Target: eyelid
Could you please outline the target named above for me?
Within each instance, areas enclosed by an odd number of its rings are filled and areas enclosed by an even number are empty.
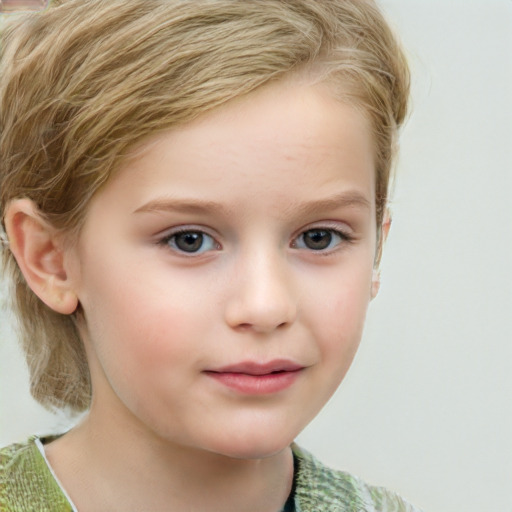
[[[329,220],[325,220],[312,223],[300,228],[296,232],[292,238],[294,239],[306,232],[312,230],[322,230],[322,229],[330,231],[338,232],[344,236],[349,238],[354,236],[354,230],[346,223],[339,221]]]
[[[291,243],[291,247],[298,250],[303,250],[320,255],[327,255],[341,249],[341,246],[345,246],[354,242],[355,238],[353,231],[347,224],[335,221],[320,221],[302,228],[300,230],[297,234],[293,236]],[[314,231],[316,230],[324,230],[335,234],[341,238],[341,241],[335,247],[328,249],[322,249],[316,250],[308,248],[296,247],[296,240],[309,231]]]
[[[218,240],[218,236],[211,233],[210,230],[203,226],[193,225],[181,225],[173,228],[170,228],[159,233],[156,237],[156,244],[169,249],[177,254],[186,256],[187,257],[197,257],[213,250],[221,250],[222,246]],[[188,253],[177,248],[174,248],[169,245],[169,242],[172,238],[185,233],[199,233],[207,237],[211,238],[214,244],[214,248],[209,250],[198,252],[192,252]]]
[[[213,238],[217,239],[219,236],[215,231],[208,227],[198,224],[180,224],[175,226],[169,227],[165,229],[159,230],[159,232],[154,235],[155,239],[160,239],[182,233],[187,232],[198,232],[206,234]]]

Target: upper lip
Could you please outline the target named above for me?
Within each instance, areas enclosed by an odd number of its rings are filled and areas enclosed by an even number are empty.
[[[247,361],[236,363],[235,364],[209,370],[207,371],[214,373],[237,373],[257,376],[280,372],[291,372],[300,370],[305,367],[290,360],[279,359],[281,360],[275,360],[263,363],[251,361]]]

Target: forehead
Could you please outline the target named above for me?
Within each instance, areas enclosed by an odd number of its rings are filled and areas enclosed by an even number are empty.
[[[260,202],[264,202],[264,195],[272,192],[274,199],[293,195],[296,201],[307,200],[312,195],[324,196],[335,195],[342,189],[357,189],[370,203],[374,203],[374,153],[369,122],[359,110],[334,98],[324,86],[315,86],[284,82],[267,86],[247,96],[233,100],[192,122],[156,136],[136,148],[105,190],[112,189],[112,184],[118,183],[117,193],[131,196],[138,202],[150,201],[157,191],[172,196],[209,195],[205,198],[229,196],[237,186],[240,199],[254,201],[254,194],[260,194]]]

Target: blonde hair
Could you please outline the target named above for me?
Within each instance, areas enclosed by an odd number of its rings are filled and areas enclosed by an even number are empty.
[[[397,130],[406,115],[409,86],[408,70],[402,51],[373,0],[59,0],[44,12],[26,14],[9,22],[3,33],[0,66],[0,208],[3,217],[7,203],[16,198],[29,198],[37,205],[42,216],[59,229],[78,233],[92,195],[109,179],[134,145],[149,136],[187,122],[224,103],[289,74],[306,70],[335,85],[345,98],[362,108],[372,122],[376,148],[376,222],[380,226],[386,205],[391,166]],[[67,406],[80,411],[90,404],[90,379],[84,350],[72,316],[60,315],[43,304],[27,285],[10,251],[4,251],[4,263],[12,278],[14,303],[21,329],[21,337],[31,375],[31,393],[45,406]]]

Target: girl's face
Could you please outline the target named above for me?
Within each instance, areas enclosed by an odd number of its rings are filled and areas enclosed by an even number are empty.
[[[199,449],[234,457],[249,458],[266,456],[285,448],[325,404],[347,372],[358,346],[371,293],[376,240],[373,148],[368,123],[358,110],[334,100],[323,87],[279,83],[237,100],[189,124],[154,138],[94,197],[78,243],[67,260],[73,285],[85,315],[81,330],[86,345],[93,385],[93,402],[90,415],[104,415],[114,425],[133,426],[138,433],[182,447]]]

